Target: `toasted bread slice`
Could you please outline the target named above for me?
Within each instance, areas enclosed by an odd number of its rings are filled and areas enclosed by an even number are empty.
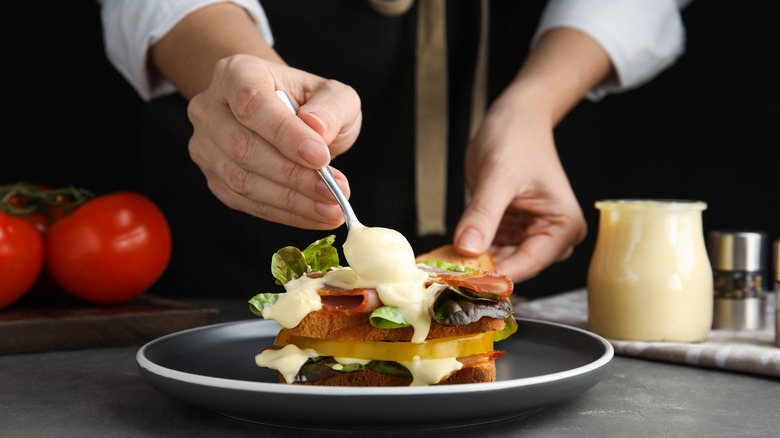
[[[363,313],[346,316],[342,315],[335,315],[320,311],[310,313],[291,331],[291,335],[322,339],[359,340],[368,341],[389,341],[393,342],[410,341],[414,331],[413,327],[409,327],[389,329],[379,329],[372,326],[368,319],[368,315]],[[504,320],[484,317],[480,320],[464,326],[445,326],[433,321],[427,339],[435,339],[447,337],[468,335],[502,330],[505,325]]]
[[[299,383],[295,383],[302,385],[363,387],[370,386],[409,386],[413,379],[409,377],[394,376],[381,373],[372,370],[368,368],[364,368],[363,370],[340,374],[333,376],[315,382]],[[436,385],[460,384],[494,382],[496,379],[496,369],[495,358],[469,367],[467,367],[455,372]],[[279,374],[279,383],[286,383],[283,377]]]
[[[446,261],[458,265],[467,267],[483,271],[495,272],[496,268],[491,254],[487,252],[477,257],[464,256],[456,251],[453,245],[449,244],[440,247],[426,253],[420,254],[415,258],[419,261],[431,260]]]

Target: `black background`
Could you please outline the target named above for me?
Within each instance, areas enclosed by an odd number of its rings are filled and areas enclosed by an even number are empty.
[[[561,156],[591,228],[588,237],[568,261],[554,265],[538,277],[519,286],[520,294],[532,297],[582,286],[596,235],[598,217],[592,202],[598,199],[616,197],[698,199],[708,202],[703,218],[705,229],[745,229],[765,231],[771,240],[780,238],[780,197],[778,121],[778,56],[780,48],[777,25],[780,20],[775,1],[748,0],[744,1],[697,0],[683,12],[688,36],[686,54],[671,68],[639,89],[608,97],[598,103],[582,102],[555,131]],[[136,190],[155,198],[148,175],[138,171],[144,159],[140,126],[149,110],[104,57],[98,5],[89,1],[56,2],[41,12],[25,5],[12,16],[24,18],[18,40],[6,44],[5,143],[0,161],[0,184],[23,180],[39,182],[55,187],[75,184],[101,194],[119,190]],[[172,281],[161,281],[152,291],[163,294],[187,294],[188,290]],[[174,247],[174,265],[181,266],[188,262]],[[269,5],[269,15],[282,4],[277,0]],[[167,209],[174,201],[158,199]],[[284,44],[280,38],[277,49],[284,53]],[[267,257],[278,248],[268,248]]]

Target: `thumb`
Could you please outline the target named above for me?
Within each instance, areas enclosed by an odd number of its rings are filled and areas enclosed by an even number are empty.
[[[478,256],[488,251],[495,236],[499,225],[511,199],[511,193],[502,186],[497,178],[489,176],[478,182],[473,192],[471,199],[462,216],[455,230],[453,241],[456,248],[460,253],[471,256]]]

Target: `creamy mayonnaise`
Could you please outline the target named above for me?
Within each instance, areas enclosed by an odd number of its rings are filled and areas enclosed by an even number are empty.
[[[707,206],[702,202],[636,200],[598,201],[595,206],[601,211],[597,240],[588,273],[588,323],[590,330],[607,338],[646,341],[666,341],[697,342],[707,338],[712,321],[713,299],[713,286],[712,271],[704,243],[701,213]]]
[[[414,252],[408,240],[399,232],[391,229],[379,227],[366,227],[359,224],[352,224],[343,248],[349,266],[357,273],[356,287],[372,287],[376,289],[381,300],[385,305],[396,306],[414,329],[413,342],[420,343],[425,340],[430,329],[431,319],[428,308],[441,286],[434,285],[427,289],[424,285],[427,275],[417,267]]]
[[[256,365],[267,368],[276,369],[285,379],[286,383],[293,383],[297,374],[303,365],[309,358],[313,358],[320,355],[312,349],[301,349],[291,343],[278,350],[266,350],[255,356]]]
[[[292,328],[298,325],[303,319],[307,315],[311,312],[320,310],[322,307],[322,302],[317,290],[323,287],[324,283],[323,278],[310,278],[305,275],[297,279],[289,281],[285,286],[286,293],[280,295],[279,300],[271,306],[264,306],[262,313],[264,319],[278,321],[284,328]]]
[[[410,386],[425,386],[439,383],[444,378],[453,372],[461,369],[464,365],[455,358],[449,358],[422,360],[417,356],[410,362],[400,362],[400,364],[407,368],[413,376],[413,380]]]

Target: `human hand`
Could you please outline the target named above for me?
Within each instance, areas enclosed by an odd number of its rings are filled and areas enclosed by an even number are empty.
[[[321,230],[338,228],[343,222],[343,215],[333,196],[315,170],[329,164],[330,160],[349,149],[357,138],[362,122],[360,99],[351,87],[333,80],[329,80],[280,64],[247,55],[234,55],[221,60],[216,64],[212,80],[208,88],[191,99],[188,108],[188,115],[194,129],[189,144],[190,155],[206,177],[209,190],[228,207],[271,221],[301,228]],[[296,117],[274,92],[283,88],[299,106]],[[346,195],[350,193],[347,178],[334,168],[333,173]]]
[[[465,163],[465,171],[471,199],[454,233],[454,243],[457,249],[465,254],[473,255],[492,250],[497,270],[518,282],[532,278],[552,263],[564,260],[570,256],[574,247],[584,239],[587,231],[586,222],[555,149],[552,120],[531,109],[524,109],[505,98],[500,98],[491,108],[467,149]]]

